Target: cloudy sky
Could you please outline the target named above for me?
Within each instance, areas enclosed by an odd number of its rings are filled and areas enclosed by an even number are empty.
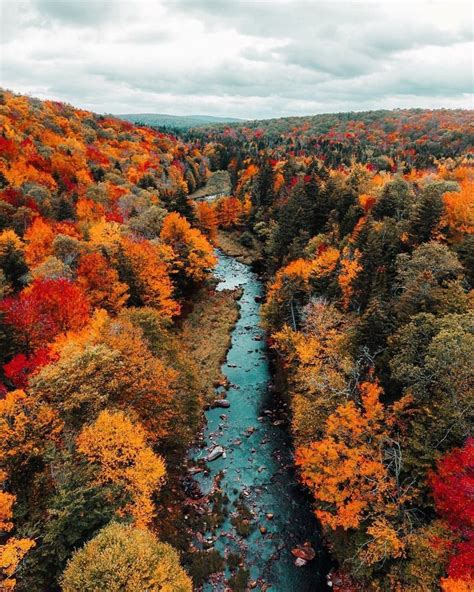
[[[351,0],[228,0],[0,0],[1,41],[0,52],[1,86],[42,98],[55,98],[98,112],[137,113],[206,114],[255,118],[340,111],[404,107],[426,107],[473,108],[473,15],[471,3],[452,0]]]

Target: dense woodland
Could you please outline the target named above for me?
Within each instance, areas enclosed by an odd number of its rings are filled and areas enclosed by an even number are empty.
[[[472,111],[403,111],[332,115],[195,129],[179,137],[53,102],[43,102],[4,91],[0,99],[0,350],[1,354],[0,441],[0,566],[5,590],[140,590],[153,579],[156,591],[187,592],[194,586],[175,549],[161,539],[156,517],[166,480],[180,472],[180,459],[200,429],[205,387],[175,327],[201,287],[210,283],[218,227],[232,230],[246,248],[261,250],[268,286],[262,321],[268,332],[279,390],[291,403],[291,427],[298,470],[335,561],[334,590],[468,592],[474,584],[474,440],[468,436],[472,422],[474,328],[471,297],[474,279]],[[233,194],[215,201],[192,203],[187,196],[205,183],[211,170],[229,170]],[[100,573],[113,573],[113,579],[96,580]],[[131,582],[129,565],[136,566]]]
[[[140,590],[149,578],[156,578],[156,590],[191,591],[191,579],[179,566],[177,552],[152,535],[156,497],[175,461],[194,437],[202,419],[203,390],[198,373],[172,329],[182,307],[208,277],[215,263],[213,248],[201,231],[191,225],[194,210],[185,196],[205,181],[208,173],[207,159],[197,150],[168,135],[52,102],[43,102],[3,92],[0,107],[0,256],[2,388],[0,403],[0,451],[2,488],[0,499],[2,589],[33,590],[124,589],[129,563],[138,557],[137,569],[129,589]],[[109,567],[114,573],[114,583],[97,581],[98,570]],[[68,558],[87,541],[89,542],[62,576]]]
[[[474,586],[474,440],[469,437],[472,425],[474,328],[472,311],[474,244],[472,111],[409,111],[316,116],[312,118],[273,120],[246,125],[194,130],[194,137],[204,146],[213,166],[228,169],[234,182],[234,197],[248,213],[240,223],[243,242],[263,244],[266,270],[270,277],[263,318],[276,359],[281,389],[291,402],[295,460],[303,482],[313,497],[315,512],[338,567],[333,575],[334,589],[341,591],[375,590],[468,592]]]

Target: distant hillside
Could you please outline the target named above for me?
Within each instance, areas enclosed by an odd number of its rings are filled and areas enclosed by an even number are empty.
[[[142,113],[144,114],[120,114],[115,116],[133,123],[139,123],[159,127],[168,127],[184,129],[195,127],[206,126],[214,124],[235,123],[240,123],[244,120],[228,117],[219,117],[204,115],[197,115],[179,116],[164,114]]]
[[[456,158],[472,153],[474,142],[474,110],[444,110],[398,109],[391,111],[384,110],[374,111],[325,114],[303,117],[291,117],[223,124],[213,124],[192,129],[182,137],[189,141],[197,139],[204,143],[210,142],[226,147],[216,152],[222,162],[213,162],[212,169],[226,168],[239,150],[243,159],[247,154],[265,150],[275,160],[287,159],[288,155],[313,156],[322,159],[328,167],[349,166],[355,161],[363,163],[375,170],[387,170],[393,172],[401,165],[406,170],[413,168],[421,169],[432,166],[438,158]]]

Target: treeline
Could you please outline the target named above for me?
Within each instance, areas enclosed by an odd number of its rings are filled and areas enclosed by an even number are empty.
[[[196,212],[186,195],[206,180],[208,173],[207,159],[201,152],[171,136],[53,102],[43,102],[2,91],[0,98],[0,455],[0,566],[2,590],[156,590],[191,591],[192,583],[173,547],[158,540],[156,522],[158,497],[199,427],[206,389],[174,326],[181,310],[207,280],[215,262],[212,244],[191,222],[197,221]]]
[[[185,137],[201,140],[203,146],[209,142],[216,143],[215,168],[226,168],[234,158],[240,166],[242,160],[249,156],[256,158],[262,150],[267,151],[272,159],[285,159],[298,156],[315,156],[330,168],[349,166],[356,162],[366,164],[372,170],[394,172],[398,170],[406,173],[413,169],[421,169],[433,166],[438,158],[456,158],[472,150],[474,139],[471,123],[472,113],[466,110],[399,110],[390,111],[373,111],[358,113],[344,113],[274,119],[199,128],[190,131]]]
[[[332,575],[334,589],[341,591],[359,590],[468,592],[474,584],[473,440],[469,438],[472,423],[474,327],[472,309],[474,259],[473,174],[467,142],[472,112],[398,112],[326,117],[343,129],[371,130],[376,134],[365,143],[360,136],[342,143],[336,160],[310,143],[312,121],[322,123],[319,117],[308,120],[308,129],[287,134],[287,122],[270,122],[258,135],[242,127],[209,130],[205,152],[216,167],[226,164],[234,183],[234,197],[250,206],[241,230],[263,245],[270,280],[262,315],[291,401],[295,459],[302,481],[313,495],[315,511],[338,567]],[[369,153],[391,164],[377,167]],[[412,155],[408,139],[412,138],[417,149]],[[295,142],[303,142],[297,150],[292,150]],[[404,119],[408,128],[400,134]],[[430,168],[413,168],[420,163]]]

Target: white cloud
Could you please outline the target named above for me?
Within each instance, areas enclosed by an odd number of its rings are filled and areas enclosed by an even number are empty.
[[[180,114],[204,113],[252,118],[334,111],[400,107],[472,107],[472,16],[470,3],[426,0],[408,3],[386,0],[371,1],[235,0],[1,0],[1,86],[43,98],[50,97],[100,112],[164,112]]]

